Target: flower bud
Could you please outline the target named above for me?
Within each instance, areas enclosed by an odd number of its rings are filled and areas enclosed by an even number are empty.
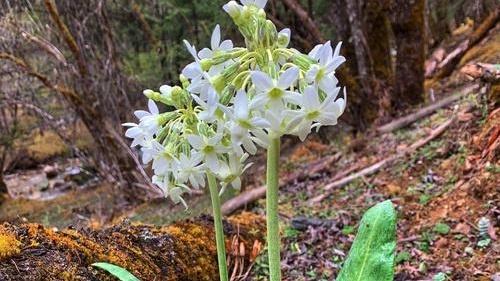
[[[182,108],[186,106],[189,102],[190,101],[190,97],[186,90],[185,90],[178,86],[176,86],[172,88],[171,93],[173,104],[176,108]]]
[[[212,59],[202,59],[200,62],[201,67],[203,71],[208,71],[211,67],[213,64],[213,63]]]
[[[289,28],[285,28],[278,33],[278,46],[282,48],[283,48],[287,47],[290,41],[291,36],[291,32]]]
[[[237,18],[241,15],[241,11],[243,7],[236,2],[235,1],[231,1],[224,5],[223,4],[223,9],[233,18]]]
[[[148,89],[146,90],[144,90],[143,93],[146,97],[156,102],[158,102],[162,103],[166,105],[173,105],[172,101],[170,96],[166,94],[161,94],[152,90]],[[165,91],[165,87],[163,90]]]

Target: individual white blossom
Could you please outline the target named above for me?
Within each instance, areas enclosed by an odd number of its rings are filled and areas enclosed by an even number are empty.
[[[290,123],[290,129],[294,128],[296,133],[303,142],[313,127],[318,127],[324,125],[336,125],[338,118],[342,113],[344,109],[344,100],[342,99],[335,100],[336,97],[340,88],[337,88],[335,92],[326,94],[327,96],[322,103],[320,100],[317,88],[313,86],[308,86],[305,90],[298,105],[300,106],[300,110],[286,112],[291,116],[294,116]]]
[[[252,100],[252,107],[257,108],[261,108],[265,105],[267,105],[269,110],[276,112],[283,110],[284,103],[294,98],[295,94],[293,91],[287,90],[293,85],[297,79],[299,74],[299,69],[295,67],[288,69],[281,74],[277,80],[272,78],[267,74],[261,71],[256,71],[252,72],[252,81],[258,93],[258,95]]]
[[[321,90],[325,92],[329,92],[333,91],[336,86],[338,82],[334,75],[335,70],[345,61],[344,57],[339,55],[340,52],[341,42],[336,46],[335,52],[332,51],[331,42],[329,41],[324,44],[317,45],[309,54],[312,58],[318,62],[318,64],[312,66],[306,74],[307,81],[311,83],[313,82],[317,84]]]
[[[227,152],[227,148],[222,145],[221,142],[223,135],[219,132],[214,135],[210,137],[194,135],[188,135],[186,138],[189,143],[196,151],[196,152],[201,154],[206,164],[209,169],[215,172],[219,169],[219,160],[218,156],[219,154]]]
[[[220,26],[217,24],[212,34],[211,39],[211,48],[205,48],[201,50],[198,54],[199,58],[202,59],[207,59],[211,58],[215,55],[220,53],[227,52],[233,49],[233,44],[231,40],[225,40],[221,43],[221,35]]]

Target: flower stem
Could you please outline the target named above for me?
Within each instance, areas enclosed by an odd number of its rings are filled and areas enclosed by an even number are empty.
[[[216,238],[216,243],[218,259],[218,265],[219,269],[220,281],[228,281],[228,273],[226,261],[226,256],[225,241],[223,229],[221,209],[219,193],[216,180],[213,174],[209,172],[207,173],[208,183],[211,197],[213,212],[214,223]]]
[[[281,281],[280,258],[280,242],[279,229],[278,206],[278,170],[280,150],[280,138],[276,138],[272,140],[267,152],[267,173],[266,177],[267,187],[266,203],[267,211],[267,234],[268,252],[270,276],[270,281]]]

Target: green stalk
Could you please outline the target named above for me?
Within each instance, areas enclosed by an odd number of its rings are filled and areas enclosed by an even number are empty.
[[[218,259],[218,265],[219,269],[220,281],[228,281],[228,273],[226,261],[226,257],[225,240],[224,236],[222,220],[221,207],[219,195],[219,191],[217,187],[216,179],[212,173],[208,172],[207,175],[212,204],[214,224],[216,236],[216,243]]]
[[[280,258],[280,242],[279,229],[278,206],[278,170],[280,151],[280,139],[278,138],[272,139],[267,152],[267,173],[266,177],[267,187],[266,203],[267,213],[266,211],[267,219],[267,234],[268,252],[270,276],[270,281],[281,281]]]

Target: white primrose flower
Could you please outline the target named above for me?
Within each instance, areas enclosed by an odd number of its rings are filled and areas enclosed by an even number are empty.
[[[185,201],[182,197],[182,195],[186,192],[185,187],[176,185],[175,182],[172,181],[169,176],[165,175],[161,176],[155,175],[152,178],[152,180],[153,184],[157,185],[162,191],[165,197],[170,197],[170,198],[175,204],[182,203],[185,208],[188,209],[187,205]]]
[[[164,174],[173,169],[178,161],[167,149],[156,140],[151,140],[150,145],[142,147],[141,151],[143,152],[142,159],[143,163],[146,164],[153,160],[152,168],[156,174]]]
[[[221,185],[222,187],[220,191],[220,195],[223,194],[226,189],[230,184],[234,189],[239,190],[241,189],[241,176],[253,163],[244,164],[249,155],[244,153],[241,157],[235,154],[228,154],[228,162],[221,162],[221,166],[216,174],[221,181]]]
[[[190,157],[183,153],[179,156],[179,161],[176,168],[177,170],[177,180],[181,183],[185,183],[189,181],[192,186],[197,189],[205,186],[205,177],[204,164],[200,164],[203,159],[203,155],[193,150],[192,149]]]
[[[206,97],[207,95],[206,101],[202,99],[198,96],[194,94],[192,94],[193,99],[194,99],[203,110],[203,111],[199,112],[198,115],[199,119],[210,123],[215,121],[216,117],[215,113],[217,109],[219,104],[218,101],[219,97],[215,90],[211,87],[207,88],[207,92]]]
[[[147,145],[147,143],[151,141],[153,139],[153,135],[149,132],[135,123],[131,123],[129,122],[127,123],[123,123],[122,126],[129,127],[125,132],[125,136],[129,138],[132,138],[133,140],[130,146],[133,147],[140,145],[141,146]]]
[[[273,79],[267,74],[261,71],[253,71],[251,75],[252,81],[258,94],[253,98],[251,107],[256,108],[263,108],[266,104],[269,110],[277,113],[283,110],[285,101],[296,99],[296,93],[288,90],[297,80],[299,73],[299,68],[293,66],[282,73],[277,80]]]
[[[313,65],[306,74],[306,78],[309,83],[316,83],[322,91],[327,92],[332,92],[335,88],[338,82],[334,75],[335,71],[341,64],[345,62],[345,58],[343,56],[339,55],[342,42],[339,42],[336,47],[334,52],[332,51],[331,42],[329,41],[324,44],[317,45],[308,55],[319,63],[314,65]]]
[[[239,153],[241,156],[242,152],[240,146],[241,144],[249,154],[255,154],[258,148],[254,145],[254,141],[256,138],[263,137],[258,133],[263,128],[268,128],[272,125],[265,119],[258,116],[252,116],[247,93],[243,90],[239,90],[234,98],[233,107],[233,111],[226,107],[222,107],[225,112],[231,121],[228,126],[231,134],[231,139],[234,147]],[[267,140],[259,140],[261,141],[256,143],[263,143]],[[250,134],[256,132],[254,137]]]
[[[294,116],[290,122],[289,129],[295,129],[295,133],[303,142],[312,129],[312,128],[324,125],[336,125],[338,118],[342,113],[345,107],[344,99],[339,99],[335,100],[340,89],[339,87],[332,93],[328,93],[325,99],[321,103],[317,88],[313,86],[309,86],[305,88],[302,98],[298,104],[300,106],[300,110],[290,110],[286,112],[291,116]]]
[[[203,160],[207,167],[214,172],[218,171],[220,165],[220,161],[218,155],[222,154],[228,151],[227,147],[223,146],[221,143],[223,136],[222,132],[217,132],[214,136],[208,137],[204,136],[200,136],[191,134],[186,137],[189,143],[196,151],[196,153],[199,153],[203,156]]]
[[[222,52],[227,52],[233,49],[233,44],[231,40],[225,40],[221,43],[221,35],[220,26],[217,24],[212,34],[211,39],[211,49],[207,48],[202,49],[198,54],[199,58],[202,59],[207,59],[211,58],[215,55]]]

